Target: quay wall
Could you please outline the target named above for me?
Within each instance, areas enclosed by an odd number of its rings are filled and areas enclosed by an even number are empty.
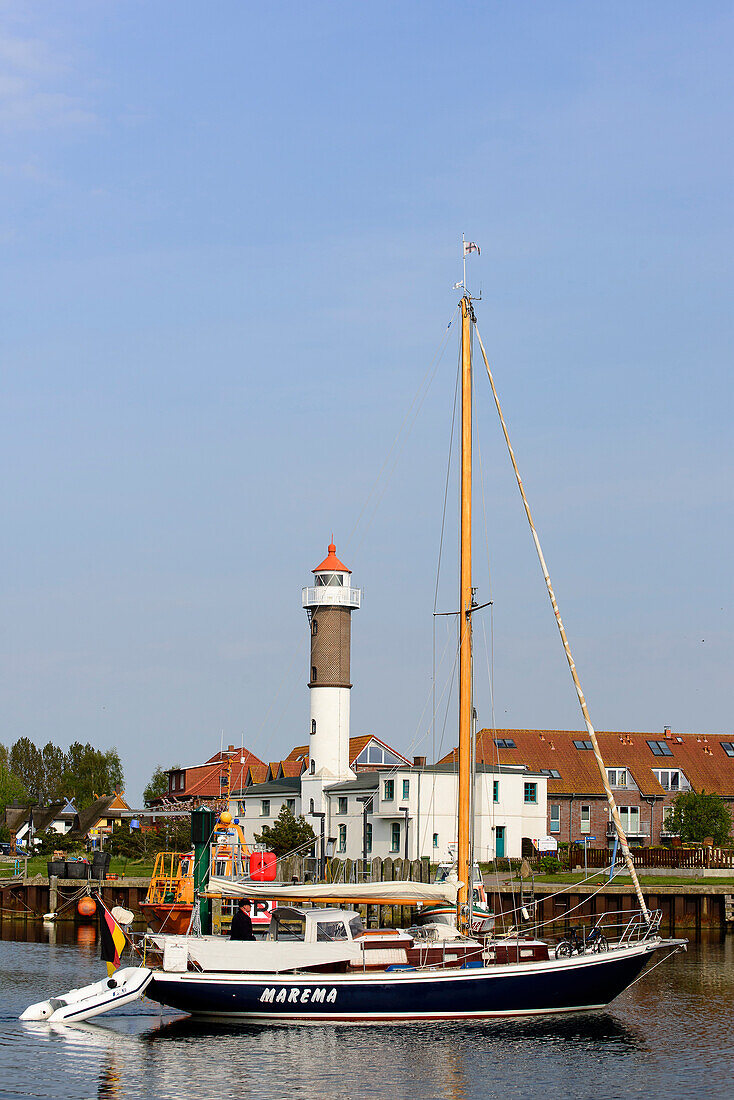
[[[651,910],[662,909],[662,932],[670,935],[686,930],[709,930],[734,931],[734,886],[721,884],[711,880],[687,886],[668,886],[662,881],[642,888],[646,903]],[[525,893],[521,901],[531,913],[531,925],[555,931],[568,920],[566,914],[571,913],[573,922],[592,923],[603,913],[638,910],[637,899],[630,885],[607,886],[601,894],[595,886],[536,884],[532,894]],[[48,878],[39,876],[0,883],[0,919],[39,919],[54,907]],[[144,901],[149,883],[149,878],[126,878],[104,882],[90,881],[89,886],[100,893],[107,908],[120,905],[133,911],[137,921],[144,921],[139,902]],[[521,898],[517,888],[502,884],[493,890],[487,883],[487,895],[497,917],[497,927],[516,925]],[[85,883],[75,880],[58,879],[56,885],[56,911],[58,920],[77,920],[76,900],[72,900]],[[385,925],[410,924],[414,915],[411,909],[369,906],[370,924],[379,921]]]

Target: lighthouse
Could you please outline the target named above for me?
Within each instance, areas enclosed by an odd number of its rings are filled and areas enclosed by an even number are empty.
[[[302,589],[302,605],[307,612],[310,631],[310,660],[308,685],[310,697],[309,754],[309,773],[327,783],[354,778],[349,759],[351,681],[350,676],[351,613],[361,606],[361,590],[352,586],[351,571],[336,557],[336,547],[333,540],[328,547],[327,557],[313,570],[314,584]]]

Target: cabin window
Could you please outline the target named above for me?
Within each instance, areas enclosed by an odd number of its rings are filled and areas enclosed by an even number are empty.
[[[720,742],[721,746],[725,753],[729,757],[734,757],[734,742]]]
[[[402,783],[402,799],[409,799],[410,787],[410,783],[408,779],[404,779]]]
[[[348,812],[348,797],[344,796],[340,796],[338,799],[338,809],[337,811],[339,815],[346,815]]]
[[[623,768],[607,768],[607,775],[608,781],[611,787],[626,788],[628,784],[627,779],[627,770]]]
[[[366,854],[371,854],[372,850],[372,823],[367,822],[365,829],[365,833],[364,837],[365,841],[365,848]]]
[[[360,916],[354,916],[349,921],[349,928],[353,938],[360,936],[364,933],[364,927]]]
[[[498,780],[493,780],[493,803],[499,803],[500,799],[500,784]]]
[[[312,666],[311,673],[311,678],[313,682],[317,682],[317,670],[316,666]]]
[[[591,828],[590,821],[591,809],[590,805],[582,805],[580,808],[580,832],[588,834]]]
[[[391,826],[391,852],[400,852],[400,835],[401,829],[399,823],[393,823]]]
[[[550,805],[550,833],[560,833],[560,812],[561,808],[560,805]]]
[[[524,785],[524,802],[527,804],[533,804],[537,803],[537,783],[530,783],[526,782]]]
[[[647,744],[654,756],[673,756],[672,750],[666,741],[658,741],[648,740]]]
[[[439,846],[439,834],[434,832],[433,837],[433,848],[438,848]]]
[[[390,801],[394,800],[394,780],[386,780],[384,783],[383,799],[386,801]]]
[[[338,851],[342,853],[346,852],[347,842],[347,828],[346,824],[340,824],[338,828]]]
[[[325,942],[348,939],[347,929],[343,921],[319,921],[317,927],[317,942]]]
[[[285,804],[289,813],[295,816],[296,806],[296,799],[290,798],[286,800]]]
[[[316,733],[316,720],[312,718],[311,723],[311,735],[317,734]]]
[[[592,750],[593,748],[592,742],[587,740],[573,740],[574,747],[578,750]]]
[[[270,810],[271,804],[269,799],[262,799],[261,802],[261,816],[270,816]]]

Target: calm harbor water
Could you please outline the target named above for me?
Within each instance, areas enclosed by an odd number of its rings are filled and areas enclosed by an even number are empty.
[[[347,1027],[260,1028],[201,1025],[145,1000],[121,1009],[118,1014],[75,1026],[23,1025],[16,1018],[28,1004],[103,977],[93,926],[46,928],[39,924],[4,923],[0,941],[0,1100],[115,1098],[224,1100],[250,1098],[412,1098],[557,1098],[734,1095],[731,1025],[734,1002],[734,938],[691,944],[688,953],[674,956],[633,987],[604,1013],[467,1025],[451,1024],[373,1028]]]

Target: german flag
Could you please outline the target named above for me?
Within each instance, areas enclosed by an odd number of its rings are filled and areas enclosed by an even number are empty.
[[[101,959],[107,963],[108,977],[112,975],[119,966],[121,953],[125,946],[127,941],[124,933],[111,914],[104,905],[99,896],[96,896],[96,903],[100,926],[101,950]]]

